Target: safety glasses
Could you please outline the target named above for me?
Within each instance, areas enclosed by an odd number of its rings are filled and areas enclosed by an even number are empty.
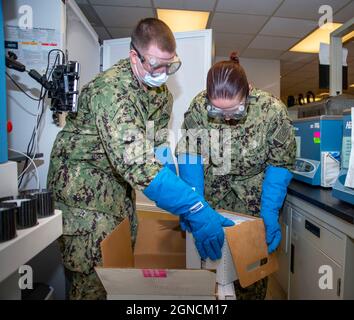
[[[211,118],[217,119],[232,120],[240,120],[246,117],[247,113],[248,99],[246,99],[245,102],[239,104],[231,108],[225,109],[223,109],[216,107],[209,102],[208,107],[207,105],[208,116]]]
[[[136,52],[138,57],[144,67],[144,64],[148,66],[148,70],[147,70],[152,76],[156,76],[160,75],[163,71],[161,70],[165,71],[167,75],[171,75],[177,72],[181,66],[181,61],[177,55],[171,60],[167,60],[159,58],[147,54],[143,56],[131,41],[131,49],[132,49]]]

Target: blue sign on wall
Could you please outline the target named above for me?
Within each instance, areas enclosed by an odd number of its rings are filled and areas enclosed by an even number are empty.
[[[7,118],[6,113],[7,115],[6,102],[6,93],[5,70],[5,60],[4,37],[3,17],[2,10],[2,5],[0,5],[0,163],[5,163],[8,159],[7,133]]]

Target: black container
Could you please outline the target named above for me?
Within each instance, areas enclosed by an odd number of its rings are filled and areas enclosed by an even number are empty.
[[[14,196],[9,196],[5,197],[1,197],[0,199],[0,203],[8,200],[13,200],[14,198]]]
[[[23,197],[33,196],[36,199],[37,203],[37,213],[39,218],[41,218],[51,216],[54,214],[54,201],[53,194],[51,191],[44,189],[40,190],[36,189],[32,189],[30,190],[25,190],[20,192],[20,196]]]
[[[22,196],[18,197],[14,197],[14,199],[5,201],[2,203],[12,203],[16,204],[18,208],[16,216],[16,219],[17,229],[24,229],[29,228],[34,226],[38,223],[37,214],[37,199],[32,196],[28,196],[27,198],[23,198]]]
[[[16,204],[6,203],[0,203],[0,242],[2,242],[10,240],[16,237],[17,234],[16,229],[16,214],[18,209]]]

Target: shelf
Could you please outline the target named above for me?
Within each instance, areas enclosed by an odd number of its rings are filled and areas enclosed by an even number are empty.
[[[26,157],[16,152],[9,150],[8,153],[8,160],[11,161],[19,162],[24,161],[27,159]],[[34,157],[34,159],[42,158],[43,157],[43,153],[36,153]],[[31,159],[33,158],[33,154],[27,154]]]
[[[18,270],[19,267],[25,264],[54,241],[62,235],[62,214],[60,210],[56,210],[53,216],[38,219],[38,224],[31,228],[17,231],[17,237],[9,241],[0,243],[0,282]]]

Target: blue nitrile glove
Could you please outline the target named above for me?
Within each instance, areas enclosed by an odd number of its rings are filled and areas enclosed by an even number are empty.
[[[202,155],[182,154],[177,156],[177,159],[179,171],[179,175],[183,180],[197,191],[200,195],[204,196],[204,173],[203,160],[201,156]]]
[[[262,186],[261,205],[261,210],[260,215],[264,221],[266,233],[266,240],[268,247],[268,252],[271,253],[276,250],[281,240],[281,229],[278,221],[279,211],[283,204],[287,192],[287,188],[293,176],[290,171],[284,168],[268,166],[265,171],[265,175]]]
[[[186,153],[185,154],[181,154],[177,156],[178,169],[179,175],[184,181],[192,187],[194,191],[198,192],[202,196],[204,196],[204,174],[203,159],[201,155],[197,155]],[[185,231],[192,232],[189,224],[184,217],[185,216],[180,216],[179,221],[182,230]]]
[[[172,153],[170,148],[166,146],[160,146],[155,148],[155,156],[164,166],[169,168],[170,170],[176,174],[177,174],[176,169],[176,167],[173,158]]]
[[[223,217],[209,206],[202,196],[196,192],[187,184],[166,167],[164,166],[143,192],[148,198],[156,202],[157,206],[176,215],[183,215],[190,225],[198,251],[202,259],[206,259],[208,257],[213,260],[221,259],[221,251],[224,241],[224,234],[223,227],[235,225],[232,221]]]
[[[201,155],[182,154],[177,156],[178,167],[179,171],[179,176],[189,185],[197,192],[202,196],[204,195],[204,174],[203,161]],[[183,231],[191,232],[191,229],[184,216],[182,215],[180,218],[180,226]]]

